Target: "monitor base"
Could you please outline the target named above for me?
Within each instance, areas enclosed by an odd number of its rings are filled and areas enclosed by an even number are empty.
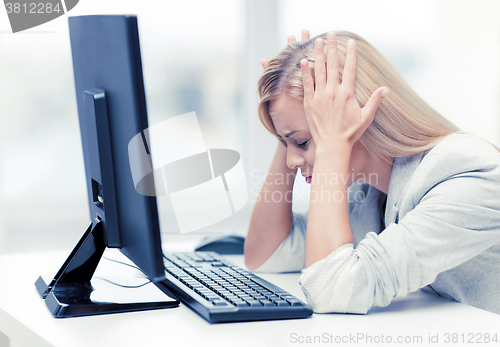
[[[35,284],[40,295],[45,301],[47,306],[54,317],[59,318],[85,316],[166,308],[176,307],[180,304],[178,300],[171,299],[166,301],[152,302],[119,303],[107,302],[97,302],[91,300],[91,294],[94,290],[90,282],[106,247],[103,240],[103,232],[102,223],[97,217],[92,223],[49,285],[40,277]]]

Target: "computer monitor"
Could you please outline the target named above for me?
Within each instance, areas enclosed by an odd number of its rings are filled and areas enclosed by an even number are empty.
[[[133,15],[97,15],[69,17],[69,24],[77,103],[85,166],[91,224],[69,257],[50,284],[46,285],[41,278],[35,284],[55,317],[68,317],[178,306],[179,302],[172,299],[164,302],[119,304],[111,303],[95,303],[90,300],[91,287],[90,280],[106,247],[118,248],[155,283],[165,279],[156,197],[139,194],[135,188],[129,161],[129,142],[136,135],[142,132],[145,148],[150,141],[144,137],[148,126],[137,20]]]

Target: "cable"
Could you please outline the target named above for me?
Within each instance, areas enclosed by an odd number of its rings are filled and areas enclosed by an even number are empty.
[[[110,258],[104,256],[101,258],[111,261],[116,262],[116,263],[128,266],[138,270],[143,273],[143,274],[147,276],[147,274],[140,268],[134,265],[133,265],[120,261]]]
[[[95,279],[99,279],[123,288],[131,288],[129,289],[139,288],[153,282],[152,280],[148,280],[148,281],[139,285],[131,286],[127,285],[123,285],[109,280],[101,277],[94,277]],[[102,258],[107,260],[110,261],[115,262],[119,264],[124,265],[131,267],[140,271],[145,275],[147,276],[147,275],[143,270],[136,266],[120,261],[110,258],[103,256]]]
[[[131,286],[119,284],[115,282],[109,280],[101,277],[94,277],[95,279],[99,279],[107,282],[120,287],[125,288],[131,289],[138,288],[142,287],[152,282],[153,281],[149,280],[148,281],[144,283],[139,285]]]

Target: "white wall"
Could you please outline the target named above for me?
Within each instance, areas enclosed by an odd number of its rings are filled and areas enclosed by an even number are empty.
[[[0,223],[4,233],[1,247],[14,251],[73,247],[90,223],[75,95],[67,15],[63,16],[43,25],[20,33],[12,34],[4,7],[0,11],[0,148],[0,209],[4,217]],[[151,124],[190,111],[195,111],[200,121],[207,147],[241,149],[241,131],[236,130],[243,122],[238,101],[241,97],[240,74],[245,19],[244,0],[215,0],[208,2],[203,0],[173,1],[83,0],[68,14],[72,16],[92,14],[138,14],[138,19],[149,120]],[[200,102],[181,102],[187,95],[180,95],[186,88],[194,89],[203,96]]]
[[[443,114],[464,130],[481,136],[498,146],[500,145],[500,1],[458,1],[446,0],[442,2],[440,39],[435,42],[432,48],[428,53],[428,71],[426,77],[430,102]]]
[[[500,1],[438,0],[427,0],[411,1],[389,0],[374,1],[369,0],[333,1],[323,0],[280,0],[280,45],[277,50],[284,47],[288,35],[292,34],[299,38],[302,29],[309,29],[313,36],[332,30],[347,30],[358,34],[366,39],[380,51],[424,100],[463,130],[482,136],[496,145],[500,145]],[[306,197],[310,187],[300,182],[296,192]],[[302,200],[294,205],[295,210],[307,210],[308,202]]]
[[[285,46],[288,34],[299,36],[302,29],[307,28],[314,35],[331,30],[345,29],[358,33],[379,49],[422,97],[446,117],[463,129],[477,134],[500,146],[500,1],[436,0],[403,1],[393,0],[358,0],[344,1],[322,0],[214,0],[210,2],[198,0],[178,1],[82,0],[69,15],[123,13],[138,13],[150,123],[157,122],[181,110],[172,106],[178,85],[196,83],[204,94],[202,129],[208,146],[234,148],[242,153],[252,193],[261,185],[250,178],[250,173],[263,176],[267,172],[276,144],[257,119],[256,84],[262,70],[258,60],[263,57],[270,58]],[[0,247],[12,251],[72,247],[89,222],[83,166],[74,92],[67,20],[65,16],[23,33],[11,34],[6,13],[0,9]],[[238,216],[213,227],[227,230],[244,226],[253,210],[250,203]],[[300,177],[296,195],[307,196],[308,187]],[[306,210],[308,203],[304,198],[293,206],[295,210]]]

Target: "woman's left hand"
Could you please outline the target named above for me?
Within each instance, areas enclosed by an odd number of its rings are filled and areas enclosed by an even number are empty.
[[[317,148],[328,148],[339,144],[353,146],[372,122],[376,111],[389,89],[385,87],[381,87],[374,91],[365,106],[361,109],[355,97],[356,63],[356,49],[354,40],[348,40],[345,63],[342,78],[342,83],[339,83],[339,67],[336,35],[328,32],[327,41],[327,62],[325,67],[324,50],[324,39],[318,38],[315,42],[315,83],[313,80],[307,59],[301,59],[301,68],[304,90],[304,108],[309,127]]]

